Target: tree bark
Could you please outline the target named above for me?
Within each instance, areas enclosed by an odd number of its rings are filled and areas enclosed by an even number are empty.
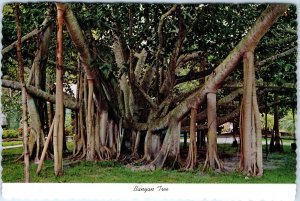
[[[211,92],[207,94],[207,105],[208,133],[208,140],[207,147],[206,160],[204,166],[205,169],[207,165],[212,169],[214,170],[216,169],[223,170],[223,164],[220,160],[217,153],[217,122],[216,103],[216,94],[215,92]]]
[[[241,149],[240,166],[240,170],[245,172],[249,176],[262,176],[263,172],[262,163],[262,138],[260,120],[260,115],[257,102],[256,91],[255,77],[254,58],[253,50],[252,50],[245,53],[244,58],[244,94],[241,108],[240,127]]]
[[[57,11],[57,57],[56,80],[56,109],[54,129],[53,133],[54,153],[54,167],[55,175],[58,176],[63,174],[63,146],[64,124],[64,116],[63,89],[63,55],[62,57],[63,49],[63,22],[64,8],[63,4],[59,3],[56,3]]]
[[[49,144],[52,137],[53,132],[54,122],[53,122],[50,128],[50,130],[48,134],[47,139],[45,143],[45,145],[42,152],[40,160],[38,164],[38,167],[36,173],[37,175],[41,172],[44,159],[45,158],[48,147]]]
[[[132,155],[135,157],[139,157],[139,151],[141,139],[141,131],[137,131],[136,136],[136,140],[135,138],[133,153]]]
[[[19,5],[18,2],[15,6],[16,29],[17,33],[17,42],[16,46],[17,52],[18,61],[19,71],[20,80],[22,84],[22,111],[23,109],[22,116],[23,133],[24,161],[24,179],[25,183],[29,183],[30,181],[29,168],[29,155],[28,140],[27,138],[28,134],[27,113],[27,94],[25,85],[23,61],[21,53],[21,34],[19,18],[20,18],[20,12]]]
[[[150,137],[152,137],[151,142],[151,159],[155,159],[159,152],[161,147],[161,143],[160,136],[161,135],[155,134]]]
[[[197,161],[197,153],[196,136],[196,122],[197,108],[191,108],[190,126],[190,140],[188,156],[184,166],[186,167],[183,167],[187,170],[192,170],[196,167]]]
[[[93,131],[94,124],[93,115],[93,106],[94,108],[93,99],[93,81],[94,80],[90,79],[88,81],[88,86],[89,90],[88,95],[88,100],[87,119],[87,123],[88,127],[87,132],[87,160],[89,161],[93,161],[95,158],[95,134]]]
[[[38,162],[40,154],[45,142],[44,136],[45,118],[45,112],[47,115],[46,106],[46,102],[43,100],[35,98],[28,94],[27,97],[29,115],[31,120],[30,125],[29,150],[31,158],[34,158],[35,162]],[[45,90],[46,74],[46,65],[48,57],[48,52],[50,40],[51,33],[53,28],[52,24],[50,24],[45,31],[41,34],[38,46],[33,63],[31,68],[30,75],[28,79],[27,85],[34,85],[38,89]],[[43,24],[46,24],[49,20],[49,16],[44,20]],[[33,156],[33,151],[35,147],[35,156]]]
[[[165,137],[164,142],[159,153],[155,159],[149,164],[150,167],[159,168],[159,169],[164,167],[165,166],[170,166],[171,168],[175,166],[178,162],[180,159],[180,134],[181,122],[175,119],[172,119],[170,123]]]

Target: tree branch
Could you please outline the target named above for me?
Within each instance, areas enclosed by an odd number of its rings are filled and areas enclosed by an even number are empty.
[[[257,83],[256,86],[258,88],[273,89],[277,90],[285,88],[283,89],[294,89],[292,90],[296,89],[296,84],[294,83],[285,83],[280,86],[274,84],[270,82],[265,82],[261,83]],[[222,87],[231,88],[243,88],[243,84],[241,83],[237,83],[233,84],[227,84]]]
[[[166,12],[166,13],[161,16],[158,27],[158,34],[159,42],[158,49],[156,55],[157,59],[158,58],[161,52],[163,43],[163,39],[162,28],[164,24],[166,18],[170,15],[176,10],[177,6],[178,5],[174,4],[171,9]]]
[[[176,64],[177,68],[181,68],[184,64],[194,59],[196,59],[200,57],[203,52],[201,51],[197,51],[195,52],[190,53],[186,54],[183,54],[178,57],[177,62]]]
[[[157,89],[156,89],[158,92],[162,90],[160,89],[163,85],[164,81],[164,71],[162,68],[159,74],[159,69],[161,65],[161,56],[163,45],[163,36],[162,29],[166,18],[174,12],[176,11],[177,6],[178,5],[174,4],[171,9],[166,12],[166,13],[161,16],[158,26],[158,37],[159,41],[157,50],[156,55],[156,67],[157,85]],[[159,76],[159,80],[158,78]]]
[[[140,85],[142,89],[146,92],[148,92],[151,86],[151,82],[153,81],[154,73],[154,68],[153,70],[152,66],[148,66],[141,81]]]
[[[176,76],[176,81],[175,83],[176,85],[182,83],[194,80],[196,80],[209,75],[213,72],[214,69],[206,69],[208,70],[204,70],[199,72],[188,71],[190,72],[186,75],[182,76]]]
[[[21,43],[22,43],[37,35],[43,31],[49,26],[50,22],[51,22],[50,17],[46,17],[46,18],[43,23],[39,29],[35,29],[32,31],[28,33],[21,38]],[[14,48],[16,47],[17,41],[14,41],[14,42],[7,46],[8,47],[3,48],[1,52],[2,56],[13,49]]]
[[[259,62],[258,61],[257,67],[261,67],[268,63],[272,62],[280,58],[284,57],[293,53],[297,51],[297,47],[294,47],[286,51],[276,55],[270,57],[266,59]]]
[[[285,33],[287,33],[297,35],[297,30],[295,30],[291,28],[287,28],[285,29],[278,29],[281,31]]]
[[[141,71],[143,66],[144,66],[147,55],[147,53],[145,49],[144,49],[140,52],[142,53],[135,53],[134,56],[138,58],[138,61],[136,65],[135,70],[134,72],[137,83],[140,83]]]
[[[151,106],[153,108],[157,108],[157,105],[147,93],[137,84],[135,84],[135,86],[143,96],[148,102]]]
[[[55,95],[50,94],[42,90],[37,88],[30,85],[29,84],[26,88],[27,92],[31,95],[44,100],[55,104],[56,102],[56,100]],[[71,98],[71,96],[65,94],[64,104],[66,108],[72,109],[75,110],[79,109],[79,103],[75,101],[75,98]],[[12,81],[8,80],[2,80],[2,87],[9,88],[17,90],[21,90],[22,86],[23,85],[19,82]]]
[[[297,40],[297,34],[296,36],[286,37],[278,40],[276,39],[271,40],[267,42],[264,46],[274,46],[284,44],[286,44]]]

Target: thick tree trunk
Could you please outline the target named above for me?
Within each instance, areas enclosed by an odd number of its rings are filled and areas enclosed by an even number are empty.
[[[262,132],[260,119],[260,115],[257,98],[256,93],[255,73],[255,69],[254,68],[252,72],[253,74],[253,96],[252,94],[253,102],[254,121],[254,125],[256,136],[256,142],[254,139],[252,142],[252,146],[257,148],[256,149],[254,152],[253,160],[256,161],[257,170],[254,167],[254,169],[253,173],[256,170],[257,174],[255,175],[260,176],[262,176],[263,172],[263,161],[262,142]]]
[[[152,139],[152,135],[153,135],[151,131],[149,129],[146,134],[144,145],[144,156],[141,161],[145,160],[147,162],[151,161],[151,151]]]
[[[197,108],[191,108],[190,126],[190,141],[189,148],[188,157],[185,163],[184,168],[188,170],[192,170],[196,167],[197,161],[197,154],[196,137],[196,122]]]
[[[37,99],[28,94],[27,96],[28,108],[29,113],[31,122],[30,123],[29,151],[32,159],[33,157],[36,163],[39,159],[40,154],[45,142],[44,138],[45,118],[47,114],[46,107],[46,102],[43,100]],[[48,51],[50,42],[50,38],[53,27],[51,23],[46,30],[42,33],[40,38],[37,51],[31,69],[30,74],[27,85],[34,85],[38,89],[45,91],[46,75],[46,65],[48,57]],[[43,23],[46,24],[49,20],[47,17]],[[35,156],[33,156],[33,151],[35,147]]]
[[[99,124],[99,128],[97,128],[99,137],[97,140],[98,141],[99,139],[99,142],[97,142],[96,150],[99,160],[108,160],[112,158],[111,155],[111,149],[110,151],[108,147],[109,145],[109,133],[111,132],[108,125],[109,124],[108,113],[105,109],[102,108],[102,112],[101,110],[100,112],[101,108],[99,110],[99,116],[97,120],[98,122],[95,124]]]
[[[177,120],[173,119],[174,120],[171,120],[165,137],[164,142],[158,155],[150,164],[151,165],[152,165],[156,168],[161,168],[165,166],[167,166],[174,167],[178,162],[180,159],[180,134],[181,122]]]
[[[153,136],[152,134],[151,145],[151,159],[155,159],[157,156],[160,150],[161,146],[161,144],[160,135],[156,134],[154,134]]]
[[[78,159],[76,158],[82,159],[80,158],[85,158],[87,149],[86,148],[86,134],[85,136],[86,130],[85,118],[84,101],[84,87],[83,83],[84,77],[84,73],[82,72],[80,72],[78,81],[77,85],[78,89],[78,100],[80,107],[79,106],[78,121],[78,133],[76,133],[74,141],[73,159]]]
[[[262,138],[260,120],[256,94],[255,76],[254,59],[254,55],[252,51],[247,51],[244,56],[244,94],[241,108],[240,129],[241,147],[240,170],[244,171],[247,175],[252,176],[260,176],[263,174],[262,161]]]
[[[27,94],[25,86],[24,72],[24,68],[23,63],[21,52],[21,31],[19,21],[19,14],[20,12],[19,5],[18,2],[15,6],[16,29],[17,33],[17,45],[16,45],[18,61],[19,71],[20,80],[22,84],[22,111],[23,109],[22,116],[23,134],[23,138],[24,166],[24,179],[25,183],[29,183],[30,179],[29,170],[29,157],[28,140],[27,138],[28,134],[27,113]]]
[[[87,160],[89,161],[93,161],[95,158],[95,134],[93,131],[94,124],[93,113],[94,104],[93,101],[93,81],[94,80],[90,79],[88,81],[88,86],[89,90],[88,95],[88,100],[87,119],[87,127],[88,125],[87,134]]]
[[[166,166],[173,168],[176,164],[177,165],[180,159],[180,134],[181,122],[177,120],[173,119],[170,123],[162,146],[158,154],[155,159],[151,162],[144,166],[138,167],[135,169],[142,170],[151,170],[160,169]],[[152,131],[147,131],[150,132]],[[145,142],[146,144],[146,139]]]
[[[216,100],[216,94],[215,92],[211,92],[207,94],[207,104],[208,130],[208,138],[207,149],[206,160],[204,166],[205,169],[207,165],[212,169],[214,170],[216,169],[223,170],[223,164],[220,160],[217,153],[217,125]]]
[[[29,146],[29,152],[32,159],[34,159],[35,162],[38,162],[41,151],[45,141],[44,137],[44,133],[42,128],[42,124],[40,119],[39,112],[36,106],[34,99],[29,95],[27,97],[28,109],[30,117],[31,122],[30,123],[30,127]],[[33,156],[33,152],[35,152],[35,156]],[[35,147],[35,151],[34,149]]]
[[[55,121],[53,134],[54,154],[54,167],[55,175],[58,176],[63,174],[63,150],[64,120],[64,116],[63,89],[63,58],[62,54],[63,48],[62,42],[63,44],[63,22],[64,8],[62,4],[60,3],[56,3],[57,9],[57,57],[56,80],[56,108]]]
[[[139,150],[141,139],[141,131],[137,131],[135,140],[134,145],[133,153],[132,156],[135,157],[139,157]]]

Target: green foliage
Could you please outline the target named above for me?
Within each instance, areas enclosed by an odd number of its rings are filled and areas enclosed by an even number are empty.
[[[2,145],[3,147],[10,146],[18,145],[22,145],[24,143],[21,141],[10,141],[8,142],[2,142]]]
[[[273,129],[274,121],[274,115],[270,114],[268,114],[267,117],[267,126],[268,130],[272,130]],[[261,114],[260,116],[261,126],[264,130],[265,127],[265,114]]]
[[[295,126],[293,119],[292,111],[290,109],[285,116],[279,120],[279,127],[280,131],[284,131],[290,133],[290,134],[294,133],[294,124]],[[271,130],[273,129],[274,121],[274,115],[270,114],[268,114],[267,117],[267,126],[269,130]],[[261,125],[264,130],[265,126],[265,114],[261,114],[260,118],[261,122]],[[296,120],[296,115],[295,117],[295,122]]]
[[[70,109],[68,109],[66,110],[65,123],[65,129],[68,135],[72,136],[73,131],[73,127],[72,123],[73,125],[72,113]]]
[[[279,120],[279,125],[280,129],[289,133],[292,134],[295,132],[295,125],[296,119],[296,114],[295,117],[294,121],[293,119],[293,115],[291,110],[289,110],[287,114],[283,118]]]
[[[140,4],[118,3],[114,4],[78,3],[72,3],[71,6],[89,44],[93,43],[96,49],[93,67],[99,68],[110,81],[112,77],[117,77],[119,70],[116,66],[111,46],[113,41],[112,31],[121,33],[125,42],[124,46],[136,52],[140,52],[142,48],[146,49],[148,54],[146,64],[155,67],[154,61],[158,45],[158,37],[157,30],[160,17],[173,6],[169,4]],[[180,6],[185,27],[187,31],[187,35],[180,53],[189,53],[195,51],[204,51],[204,56],[196,60],[205,62],[204,69],[213,68],[217,66],[247,32],[256,18],[266,8],[267,4],[185,4]],[[286,15],[280,18],[278,23],[276,23],[262,40],[255,53],[259,61],[279,53],[296,45],[296,41],[286,44],[274,45],[270,48],[266,48],[266,44],[272,40],[277,40],[292,36],[283,31],[287,28],[296,30],[296,7],[291,5]],[[296,53],[283,58],[279,59],[258,70],[257,79],[278,84],[289,82],[296,83]],[[45,16],[46,11],[52,10],[52,20],[55,20],[55,3],[50,3],[26,4],[21,4],[21,21],[22,33],[25,34],[40,26]],[[159,68],[166,67],[168,63],[168,57],[173,53],[178,34],[178,20],[181,14],[177,11],[166,19],[163,29],[163,56],[165,60]],[[68,85],[76,83],[77,53],[66,30],[64,30],[64,65],[74,70],[66,70],[64,78],[65,86],[69,90]],[[13,4],[5,4],[3,11],[3,46],[5,47],[16,39],[13,11]],[[17,71],[15,71],[17,64],[15,51],[3,56],[3,67],[2,71],[4,75],[9,75],[13,80],[17,80]],[[22,53],[26,67],[31,65],[38,40],[32,39],[23,44]],[[52,64],[47,64],[47,81],[50,85],[54,82],[55,74],[55,69]],[[187,84],[176,87],[174,91],[187,91],[195,88],[195,83],[189,81]],[[242,68],[238,68],[228,80],[234,82],[242,80]],[[48,59],[55,63],[55,37],[52,38]],[[151,90],[150,97],[156,94],[155,90]],[[129,33],[131,21],[133,25],[131,34]],[[192,64],[185,67],[191,69]],[[130,20],[129,11],[132,15]]]
[[[15,138],[19,137],[19,132],[17,130],[9,129],[8,130],[4,130],[2,136],[3,139],[10,138]]]

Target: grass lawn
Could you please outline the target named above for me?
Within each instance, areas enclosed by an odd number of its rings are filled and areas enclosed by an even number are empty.
[[[161,170],[141,172],[136,172],[117,162],[107,161],[98,162],[96,163],[84,161],[75,165],[64,167],[64,175],[59,177],[55,177],[53,165],[53,161],[47,160],[45,161],[41,175],[37,176],[35,172],[38,165],[31,163],[30,168],[30,178],[31,182],[43,182],[47,183],[52,182],[58,183],[63,182],[102,183],[295,183],[296,175],[296,154],[291,152],[290,146],[284,146],[284,153],[279,154],[279,153],[270,154],[266,160],[264,157],[264,176],[260,178],[252,177],[248,178],[236,171],[230,172],[219,173],[211,171],[209,172],[202,172],[200,169],[188,172],[179,170]],[[22,162],[15,162],[14,160],[19,157],[22,151],[22,147],[19,148],[2,150],[2,169],[3,167],[2,176],[3,182],[23,182],[23,166]],[[229,145],[221,144],[218,149],[222,152],[231,153],[235,153],[236,148],[233,148]],[[225,162],[226,167],[226,159]]]
[[[24,143],[21,141],[9,141],[7,142],[2,142],[2,145],[3,147],[8,146],[21,145]]]

